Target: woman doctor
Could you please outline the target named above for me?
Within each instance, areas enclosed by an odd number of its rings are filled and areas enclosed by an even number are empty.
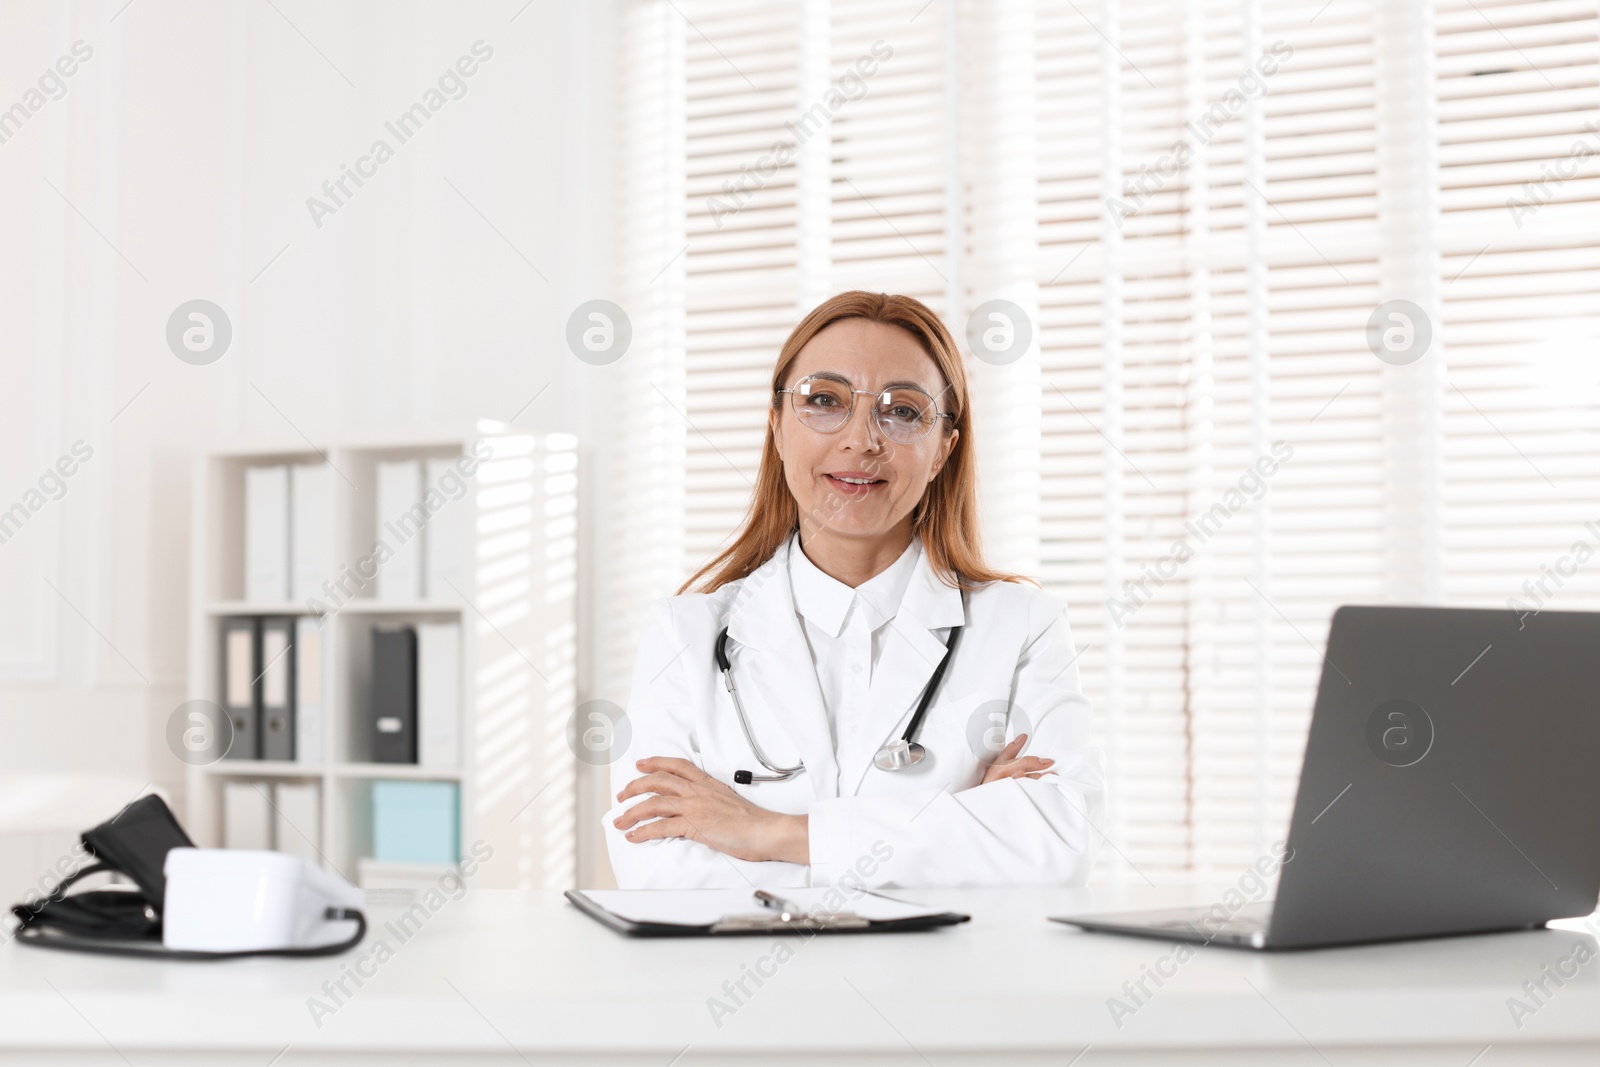
[[[914,298],[856,291],[836,295],[808,314],[785,341],[774,370],[768,428],[752,503],[734,544],[684,584],[700,588],[651,605],[611,782],[617,802],[603,822],[616,881],[622,889],[865,884],[869,886],[1082,885],[1091,866],[1103,792],[1098,750],[1089,747],[1090,706],[1080,692],[1074,647],[1061,602],[1017,577],[987,568],[980,553],[970,406],[962,359],[947,329],[933,312]],[[905,736],[920,705],[926,707],[911,738]]]

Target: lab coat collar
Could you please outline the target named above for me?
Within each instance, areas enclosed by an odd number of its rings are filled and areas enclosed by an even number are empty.
[[[853,606],[858,613],[864,613],[868,629],[874,632],[895,617],[915,569],[920,550],[920,540],[914,536],[899,557],[885,569],[854,589],[824,572],[808,558],[796,534],[790,538],[788,572],[792,585],[796,608],[807,622],[836,638],[840,636]]]
[[[795,534],[791,536],[787,546],[789,563],[786,571],[791,583],[796,611],[808,622],[834,637],[839,635],[856,596],[856,590],[822,571],[806,555]]]
[[[931,630],[963,624],[965,614],[960,590],[943,582],[934,571],[931,561],[919,537],[914,540],[918,554],[900,604],[900,612],[918,621],[925,630]]]
[[[741,580],[728,610],[727,625],[730,637],[741,645],[753,649],[770,649],[787,643],[789,627],[779,625],[786,620],[793,622],[794,635],[802,639],[788,577],[789,555],[793,541],[792,536],[770,558]]]

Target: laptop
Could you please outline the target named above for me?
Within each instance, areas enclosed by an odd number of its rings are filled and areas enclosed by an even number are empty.
[[[1333,615],[1288,838],[1264,860],[1279,871],[1276,899],[1251,904],[1235,891],[1208,907],[1050,917],[1087,930],[1263,950],[1293,949],[1541,927],[1551,919],[1589,915],[1600,900],[1600,613],[1345,605]]]

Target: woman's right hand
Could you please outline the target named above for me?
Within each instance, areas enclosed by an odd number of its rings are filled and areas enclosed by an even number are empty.
[[[1028,734],[1021,734],[1007,745],[997,756],[987,769],[980,785],[1008,778],[1038,778],[1050,768],[1054,761],[1048,758],[1018,755],[1028,740]]]

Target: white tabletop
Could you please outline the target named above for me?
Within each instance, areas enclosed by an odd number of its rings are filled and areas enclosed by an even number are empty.
[[[1045,920],[1049,914],[1206,901],[1198,890],[901,890],[899,897],[970,913],[974,920],[956,927],[900,934],[638,940],[619,935],[578,912],[557,893],[472,890],[434,911],[406,941],[391,926],[401,905],[372,905],[374,926],[363,946],[341,957],[188,963],[120,959],[0,946],[0,1052],[31,1048],[39,1062],[306,1064],[343,1061],[364,1050],[383,1053],[371,1063],[451,1063],[451,1053],[477,1053],[474,1063],[568,1062],[576,1052],[596,1054],[584,1063],[674,1063],[731,1062],[800,1062],[852,1052],[880,1062],[1035,1062],[1065,1065],[1087,1048],[1082,1064],[1179,1062],[1183,1050],[1212,1049],[1218,1063],[1468,1063],[1490,1045],[1481,1065],[1600,1061],[1600,967],[1594,937],[1573,928],[1284,954],[1203,947],[1122,1017],[1115,1020],[1110,997],[1134,1005],[1125,987],[1174,952],[1170,943],[1083,933]],[[1520,987],[1573,954],[1581,943],[1589,959],[1536,1005]],[[322,988],[360,963],[367,976],[339,1006]],[[723,987],[757,966],[772,974],[736,1002]],[[1514,996],[1537,1009],[1516,1020],[1507,1003]],[[711,997],[736,1010],[714,1020]],[[313,1022],[314,996],[333,1012]],[[793,953],[779,963],[777,944]]]

